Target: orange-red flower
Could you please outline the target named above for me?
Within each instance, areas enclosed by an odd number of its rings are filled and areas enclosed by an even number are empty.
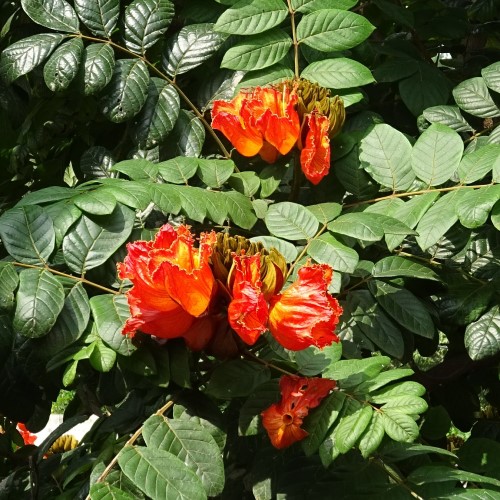
[[[123,279],[127,278],[132,281],[133,287],[127,294],[131,315],[124,327],[122,334],[134,334],[137,330],[166,339],[183,336],[190,328],[196,319],[205,313],[209,305],[215,281],[209,264],[209,260],[216,237],[214,232],[201,234],[199,248],[194,248],[194,239],[187,225],[174,228],[166,223],[159,231],[153,241],[137,241],[127,245],[128,253],[123,264],[118,265],[119,277]]]
[[[272,298],[270,304],[269,323],[270,331],[278,342],[284,347],[291,350],[302,350],[312,345],[321,348],[339,340],[334,331],[342,313],[342,309],[337,300],[329,295],[327,290],[332,278],[332,268],[325,264],[314,264],[316,265],[305,266],[298,271],[298,279],[284,292]]]
[[[321,378],[304,378],[285,375],[280,380],[281,400],[262,412],[262,422],[274,447],[281,449],[305,438],[309,434],[301,427],[304,419],[308,414],[310,409],[317,407],[321,401],[336,385],[335,381]]]
[[[260,253],[250,256],[233,254],[233,266],[232,275],[230,281],[233,281],[232,290],[232,299],[228,309],[228,316],[230,325],[233,329],[242,339],[246,344],[253,345],[267,328],[268,310],[268,305],[262,291],[262,283],[260,278],[261,270],[261,258]]]
[[[31,433],[22,422],[17,424],[17,429],[18,431],[21,435],[23,439],[25,445],[29,445],[34,444],[37,438],[36,434]]]
[[[240,154],[244,156],[252,156],[259,154],[266,162],[273,163],[280,154],[287,154],[293,147],[299,138],[300,130],[299,116],[296,110],[297,96],[285,84],[281,90],[275,87],[257,87],[252,90],[241,91],[232,101],[214,101],[212,113],[212,127],[225,135]]]
[[[328,118],[317,113],[317,111],[305,116],[307,134],[305,140],[305,145],[301,152],[300,159],[302,171],[307,179],[311,182],[316,185],[328,174],[330,167],[330,141],[328,133],[330,123]]]

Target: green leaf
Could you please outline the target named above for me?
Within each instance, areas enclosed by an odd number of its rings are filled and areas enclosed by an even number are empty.
[[[19,276],[19,287],[16,296],[16,307],[13,322],[13,326],[16,331],[22,335],[31,338],[36,338],[41,337],[47,334],[53,326],[64,305],[64,291],[60,282],[48,271],[44,269],[40,270],[36,269],[24,269]]]
[[[500,202],[497,202],[494,206],[491,211],[491,221],[493,225],[496,229],[500,231]]]
[[[243,172],[239,172],[231,175],[228,181],[229,186],[246,196],[251,197],[259,190],[260,186],[260,180],[256,173],[252,171],[247,171]]]
[[[457,169],[463,153],[464,146],[461,138],[458,133],[454,131],[445,125],[439,124],[433,124],[427,128],[419,138],[413,148],[411,156],[411,165],[416,175],[429,186],[436,186],[442,184],[451,178]]]
[[[288,34],[280,29],[276,28],[262,34],[246,37],[243,41],[238,43],[232,47],[225,53],[220,66],[223,68],[227,68],[235,70],[257,70],[271,66],[283,59],[292,45],[292,40]]]
[[[59,46],[49,58],[44,67],[44,79],[47,86],[52,92],[61,91],[67,89],[78,73],[84,49],[83,43],[80,38],[74,38]]]
[[[89,357],[89,361],[92,367],[99,372],[105,373],[110,371],[113,367],[115,363],[116,359],[116,352],[103,344],[103,342],[96,342],[93,350]]]
[[[287,241],[271,236],[258,236],[250,238],[250,242],[258,242],[262,243],[264,247],[268,250],[274,248],[280,252],[285,258],[286,262],[289,263],[293,262],[297,257],[298,253],[297,248],[291,243]]]
[[[341,213],[342,209],[341,205],[337,203],[329,202],[324,203],[320,203],[315,205],[308,205],[307,209],[314,214],[320,224],[326,224],[336,218]]]
[[[227,191],[223,193],[225,200],[229,218],[238,226],[244,229],[251,229],[257,221],[257,218],[254,213],[252,204],[249,198],[242,194],[234,191]]]
[[[456,460],[456,455],[445,449],[416,443],[413,444],[392,442],[384,447],[382,454],[385,457],[394,462],[421,455],[430,453],[434,453],[448,457]]]
[[[260,195],[261,198],[267,198],[276,191],[280,184],[282,179],[286,172],[286,170],[280,165],[266,165],[259,174],[261,186]]]
[[[134,496],[123,490],[117,487],[113,486],[106,482],[98,482],[100,483],[95,483],[91,486],[89,494],[90,496],[90,500],[134,500]]]
[[[199,478],[178,458],[167,451],[142,447],[126,445],[118,456],[118,464],[127,477],[147,495],[154,500],[176,499],[183,500],[206,500],[206,494]]]
[[[384,436],[385,432],[381,412],[374,412],[368,425],[362,435],[358,445],[362,455],[366,459],[378,448]]]
[[[111,170],[125,174],[128,177],[133,180],[149,180],[153,182],[157,181],[159,171],[158,166],[160,166],[146,159],[132,159],[118,162],[119,163],[114,164]]]
[[[292,79],[294,77],[294,73],[292,69],[279,63],[270,67],[259,70],[246,73],[237,86],[236,91],[246,88],[267,85],[281,82]]]
[[[495,306],[476,321],[467,325],[465,332],[465,346],[470,357],[475,361],[494,355],[500,351],[500,306]]]
[[[499,162],[500,154],[500,144],[488,144],[472,152],[464,155],[458,167],[458,175],[461,183],[466,184],[470,184],[479,180],[486,176],[492,169],[495,163]]]
[[[193,421],[168,419],[159,415],[153,415],[145,421],[143,429],[143,435],[147,446],[151,449],[157,449],[166,451],[177,457],[198,476],[208,496],[212,497],[220,494],[224,488],[224,466],[219,448],[213,437],[199,424]]]
[[[488,186],[466,192],[462,199],[457,203],[456,208],[458,217],[462,225],[468,228],[475,228],[483,226],[486,222],[492,208],[500,198],[500,185],[496,185]]]
[[[459,191],[452,191],[439,198],[421,218],[416,228],[418,235],[416,239],[418,244],[422,250],[426,250],[433,245],[457,222],[458,218],[456,214],[455,206],[458,199]]]
[[[149,183],[136,182],[122,179],[101,179],[100,182],[106,186],[106,190],[111,192],[118,202],[130,207],[143,210],[148,206],[153,196],[151,192],[151,184]]]
[[[136,349],[130,338],[122,334],[123,326],[130,315],[126,295],[121,295],[102,294],[90,298],[90,306],[99,337],[110,347],[115,351],[125,356],[130,356]]]
[[[345,392],[335,391],[323,400],[318,408],[314,409],[305,421],[303,428],[308,432],[308,436],[302,441],[302,447],[306,455],[310,456],[317,452],[317,451],[327,435],[329,430],[338,418],[343,407],[346,397]]]
[[[13,265],[9,263],[0,263],[0,313],[7,312],[14,306],[14,292],[18,286],[19,280],[18,274],[17,274]]]
[[[323,372],[323,370],[339,360],[342,355],[342,346],[341,342],[335,342],[330,345],[322,349],[312,346],[292,354],[298,370],[301,374],[307,377],[317,375]]]
[[[404,396],[413,395],[419,397],[425,394],[425,387],[418,383],[413,381],[405,381],[383,388],[370,394],[370,401],[371,401],[377,404],[383,404],[397,396]]]
[[[214,188],[220,188],[229,178],[233,174],[235,167],[233,160],[221,160],[199,159],[198,162],[197,176],[208,186]]]
[[[77,15],[72,6],[67,2],[63,0],[21,0],[21,5],[26,14],[36,23],[47,28],[54,30],[73,33],[78,32],[79,24]]]
[[[500,63],[496,62],[486,67],[481,70],[481,74],[487,86],[492,90],[500,94]]]
[[[102,264],[115,253],[118,248],[125,242],[132,232],[135,216],[134,212],[125,206],[118,204],[112,214],[99,218],[99,216],[90,217],[83,215],[64,237],[62,247],[65,261],[72,271],[82,274],[89,270]]]
[[[116,123],[120,123],[128,120],[139,113],[146,101],[149,82],[149,74],[145,63],[139,59],[120,59],[116,61],[112,78],[110,82],[106,87],[106,91],[101,100],[100,106],[105,117],[111,121]]]
[[[357,4],[357,0],[292,0],[291,4],[293,9],[299,12],[304,13],[309,13],[317,10],[334,8],[347,10],[351,8]]]
[[[181,209],[181,202],[179,194],[175,186],[168,184],[153,184],[151,187],[151,201],[164,212],[178,214]]]
[[[365,405],[356,412],[341,419],[336,431],[336,436],[335,445],[341,453],[347,453],[351,449],[361,436],[371,421],[373,410],[371,406]]]
[[[268,229],[274,236],[290,240],[306,240],[315,236],[318,230],[319,224],[314,215],[303,206],[292,202],[276,203],[270,206],[265,218],[265,222]]]
[[[457,106],[443,105],[428,108],[423,111],[424,118],[432,123],[437,123],[445,125],[458,132],[468,132],[473,130],[472,128],[460,113],[460,110]]]
[[[382,411],[385,411],[390,408],[394,409],[402,413],[410,415],[414,415],[423,413],[427,410],[428,406],[426,401],[418,396],[408,395],[402,395],[400,396],[395,396],[392,398],[387,398],[387,399],[382,408]]]
[[[88,29],[95,35],[110,38],[112,33],[116,26],[118,20],[120,3],[119,0],[74,0],[74,6],[79,18]]]
[[[53,222],[43,209],[36,205],[17,207],[4,212],[0,218],[0,237],[4,246],[8,253],[18,261],[29,264],[44,264],[50,257],[55,247],[55,234]]]
[[[412,170],[410,160],[412,152],[411,144],[403,134],[387,124],[377,124],[372,129],[362,140],[360,146],[360,158],[363,168],[381,185],[392,189],[392,191],[407,190],[415,179],[415,175]]]
[[[83,56],[82,70],[79,77],[79,81],[80,87],[85,95],[92,95],[96,94],[106,87],[111,80],[113,75],[115,64],[115,60],[113,48],[109,44],[94,43],[86,46]]]
[[[219,49],[222,45],[226,37],[220,33],[214,31],[214,25],[210,23],[203,23],[201,24],[194,24],[183,27],[170,41],[165,52],[162,60],[162,64],[167,74],[175,78],[177,75],[182,74],[200,65],[204,62],[212,57]]]
[[[175,151],[173,156],[187,156],[196,157],[200,155],[205,138],[205,129],[201,121],[192,112],[182,109],[181,108],[178,118],[171,136],[169,142],[175,143]]]
[[[330,366],[323,374],[324,377],[340,381],[342,386],[344,381],[353,382],[356,380],[359,384],[362,380],[362,378],[372,378],[377,376],[385,367],[389,365],[391,361],[389,357],[385,356],[373,356],[362,359],[354,359],[337,361]]]
[[[158,171],[165,182],[177,184],[187,184],[189,179],[193,177],[198,170],[200,161],[205,161],[196,158],[188,157],[178,157],[157,164]]]
[[[297,37],[299,43],[303,43],[315,49],[326,52],[333,51],[340,51],[354,47],[364,41],[372,32],[375,28],[366,18],[352,12],[336,9],[322,9],[306,15],[302,18],[297,27]]]
[[[329,264],[333,269],[341,272],[352,273],[356,267],[359,260],[359,257],[356,251],[342,244],[329,232],[310,242],[306,253],[316,261],[321,264]]]
[[[433,191],[412,198],[396,209],[391,215],[391,216],[412,229],[414,229],[417,224],[439,195],[439,192]],[[406,235],[391,235],[387,234],[385,238],[388,249],[391,251],[402,243]]]
[[[205,195],[206,191],[199,188],[187,186],[179,186],[175,187],[175,191],[180,200],[181,207],[184,213],[191,219],[201,222],[203,221],[207,213],[207,207]]]
[[[454,482],[459,481],[469,482],[483,484],[481,483],[489,484],[500,487],[500,481],[496,479],[471,472],[457,469],[443,465],[424,465],[413,471],[408,475],[408,480],[419,485],[426,483],[430,483],[448,481]]]
[[[431,317],[427,309],[412,292],[404,288],[397,287],[379,280],[372,280],[368,283],[369,289],[383,309],[396,321],[406,329],[418,335],[428,338],[433,338],[435,334],[435,327]]]
[[[390,256],[379,260],[372,269],[372,276],[376,278],[397,277],[401,276],[415,278],[426,279],[440,281],[440,279],[436,273],[429,268],[421,264],[404,257],[394,256]]]
[[[149,149],[160,144],[173,129],[179,115],[180,107],[180,99],[175,87],[161,79],[155,77],[150,79],[147,99],[141,111],[134,120],[133,133],[132,131],[133,139],[139,147]]]
[[[489,93],[485,80],[481,77],[475,77],[462,82],[453,89],[453,95],[457,104],[461,109],[474,116],[485,118],[490,118],[500,116],[500,110],[496,105]]]
[[[116,206],[116,198],[108,191],[104,189],[96,189],[94,190],[85,192],[75,197],[74,200],[75,205],[84,212],[95,215],[108,215],[112,213]]]
[[[1,52],[0,59],[0,78],[4,80],[8,85],[19,77],[28,73],[44,61],[61,42],[64,38],[64,35],[56,33],[43,33],[25,38],[9,46]]]
[[[215,25],[214,29],[223,33],[243,35],[251,35],[261,33],[277,26],[287,17],[288,11],[284,3],[280,0],[242,0],[237,2],[220,16]]]
[[[166,31],[174,15],[174,4],[169,0],[135,0],[125,9],[124,22],[124,39],[126,47],[133,52],[144,55],[147,49],[151,47],[159,40]]]
[[[391,408],[382,412],[382,421],[385,431],[390,438],[398,442],[413,442],[418,436],[419,432],[418,427],[414,419],[410,416],[395,409]]]
[[[343,89],[365,85],[374,81],[374,79],[370,71],[367,67],[360,63],[351,59],[338,57],[334,59],[326,59],[310,63],[301,73],[300,77],[317,83],[323,87],[335,89]]]
[[[231,399],[235,397],[242,397],[250,395],[256,387],[270,379],[270,372],[269,367],[247,361],[241,360],[230,360],[222,363],[213,370],[212,375],[206,387],[206,391],[210,396],[221,399]]]

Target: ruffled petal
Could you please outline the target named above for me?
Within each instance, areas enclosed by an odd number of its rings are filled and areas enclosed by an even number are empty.
[[[304,147],[301,152],[300,160],[302,170],[308,180],[312,183],[316,185],[328,174],[330,167],[330,142],[328,134],[329,124],[328,118],[317,113],[307,115],[307,133]]]

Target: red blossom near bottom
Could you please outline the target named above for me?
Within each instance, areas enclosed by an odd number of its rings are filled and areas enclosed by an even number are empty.
[[[30,445],[34,444],[37,438],[36,434],[31,433],[22,422],[17,424],[17,429],[18,431],[21,435],[23,439],[25,445]]]
[[[280,380],[281,400],[262,412],[262,422],[274,447],[281,449],[285,448],[305,438],[309,433],[301,428],[304,419],[308,414],[310,409],[317,407],[320,403],[336,385],[335,381],[321,378],[308,378],[285,375]]]

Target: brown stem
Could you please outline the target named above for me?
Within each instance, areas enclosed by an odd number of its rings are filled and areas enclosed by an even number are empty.
[[[299,78],[300,74],[299,65],[299,44],[297,39],[295,17],[295,12],[292,7],[291,0],[287,0],[288,12],[289,10],[291,24],[294,55],[294,70],[295,78]]]

